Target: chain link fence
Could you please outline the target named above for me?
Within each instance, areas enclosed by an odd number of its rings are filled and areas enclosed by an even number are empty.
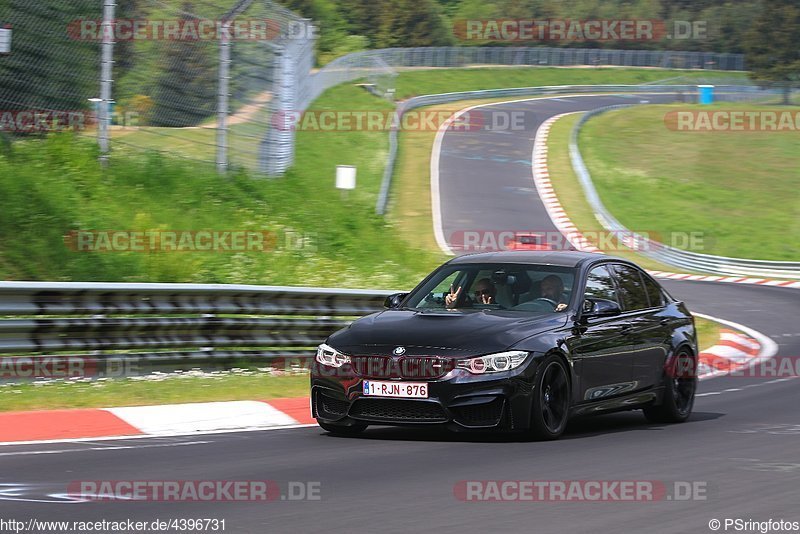
[[[216,165],[222,171],[238,166],[271,176],[281,175],[294,163],[295,131],[284,122],[306,110],[324,91],[341,83],[360,81],[373,93],[393,100],[396,70],[408,68],[456,68],[474,66],[619,66],[700,69],[712,71],[739,71],[745,68],[743,55],[691,52],[582,49],[535,47],[464,47],[398,48],[360,52],[341,57],[315,70],[316,29],[312,23],[270,0],[169,1],[161,0],[6,0],[0,7],[0,26],[13,28],[12,53],[0,56],[0,132],[32,136],[65,127],[99,137],[100,152],[153,150]]]

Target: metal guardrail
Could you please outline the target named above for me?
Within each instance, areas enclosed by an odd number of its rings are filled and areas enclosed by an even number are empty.
[[[690,270],[732,276],[778,278],[800,279],[800,262],[789,262],[745,259],[703,254],[671,247],[629,230],[612,215],[602,202],[592,180],[578,147],[578,136],[583,125],[593,117],[612,110],[628,108],[640,104],[627,104],[600,108],[586,113],[576,124],[571,135],[569,147],[571,161],[588,201],[598,219],[606,230],[631,236],[631,242],[636,244],[637,252],[668,265]]]
[[[352,58],[364,56],[379,58],[390,67],[427,67],[456,68],[473,65],[548,66],[618,66],[713,70],[718,71],[741,71],[746,69],[745,57],[741,54],[683,51],[598,49],[584,48],[568,48],[533,46],[456,46],[444,47],[390,48],[351,53],[347,56]]]
[[[639,93],[683,92],[685,96],[695,97],[697,93],[697,85],[566,85],[562,86],[544,86],[483,90],[424,95],[411,98],[398,104],[396,114],[400,119],[404,113],[417,108],[465,100],[510,97],[522,97],[565,94]],[[398,148],[398,129],[392,129],[389,138],[389,151],[376,206],[376,214],[383,215],[386,211],[395,167]],[[717,86],[717,95],[726,95],[732,100],[759,98],[778,93],[749,86]]]
[[[267,363],[277,358],[312,358],[314,347],[335,331],[348,325],[353,318],[383,309],[384,300],[392,291],[381,291],[224,285],[64,283],[0,282],[0,317],[0,347],[0,364],[15,356],[86,359],[102,363],[105,359],[147,365],[142,371],[152,370],[155,366],[185,363],[191,365],[237,361]],[[0,366],[0,378],[14,378],[5,374],[6,364]]]

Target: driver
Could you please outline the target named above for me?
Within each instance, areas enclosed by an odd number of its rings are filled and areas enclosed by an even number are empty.
[[[549,300],[554,304],[556,311],[562,311],[567,308],[566,300],[564,293],[564,285],[562,279],[556,275],[549,275],[541,281],[541,298]]]

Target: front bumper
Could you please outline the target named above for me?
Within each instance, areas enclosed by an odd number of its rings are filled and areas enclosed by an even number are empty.
[[[311,381],[312,412],[315,418],[323,422],[344,425],[350,425],[362,423],[380,425],[444,425],[456,430],[488,430],[521,431],[529,428],[535,374],[539,359],[532,354],[520,367],[508,372],[474,375],[465,370],[455,369],[440,379],[432,380],[382,380],[396,382],[426,382],[428,386],[428,399],[413,399],[364,396],[363,381],[380,379],[359,377],[347,363],[337,370],[319,365],[312,370]]]

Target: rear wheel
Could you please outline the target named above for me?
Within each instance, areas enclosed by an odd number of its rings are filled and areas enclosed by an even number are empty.
[[[534,438],[542,440],[551,440],[556,439],[562,435],[567,426],[570,403],[570,384],[568,379],[566,366],[558,356],[552,355],[544,360],[539,368],[535,384],[531,418],[531,433]]]
[[[664,382],[665,387],[663,400],[660,405],[648,407],[643,409],[645,417],[649,422],[658,423],[680,423],[686,421],[691,414],[693,407],[697,385],[696,359],[690,353],[684,349],[674,358],[667,370]]]
[[[355,435],[364,431],[368,425],[359,423],[347,426],[321,422],[322,421],[317,421],[319,426],[327,432],[338,435]]]

